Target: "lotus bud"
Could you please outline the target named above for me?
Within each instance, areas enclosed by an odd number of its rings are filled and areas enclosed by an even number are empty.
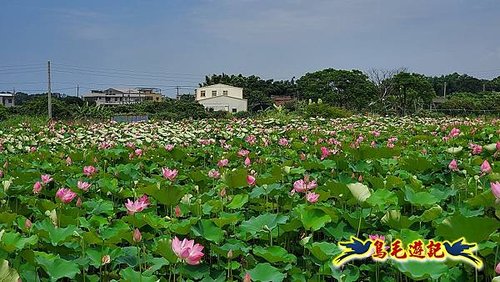
[[[142,235],[139,229],[137,227],[133,232],[133,241],[137,243],[141,241],[142,239]]]
[[[223,197],[227,196],[226,195],[226,189],[224,188],[222,188],[220,192],[220,196]]]
[[[227,254],[227,258],[231,259],[233,257],[233,253],[232,250],[229,250]]]
[[[104,265],[109,264],[111,260],[109,255],[104,255],[101,260],[103,266]]]
[[[26,229],[30,229],[32,226],[32,221],[31,223],[30,219],[26,219],[25,223],[24,225]]]
[[[175,216],[178,217],[182,216],[182,213],[180,207],[177,205],[175,208]]]
[[[251,277],[249,273],[247,272],[244,277],[243,282],[251,282]],[[499,265],[500,267],[500,264]],[[498,269],[498,266],[497,267]]]
[[[82,201],[80,197],[77,199],[76,205],[77,207],[81,207],[82,205]]]

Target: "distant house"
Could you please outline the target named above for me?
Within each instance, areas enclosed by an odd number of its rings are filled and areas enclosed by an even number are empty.
[[[198,88],[195,91],[195,97],[197,102],[201,104],[207,109],[217,111],[229,111],[233,113],[244,111],[247,111],[247,99],[243,99],[243,88],[235,87],[229,85],[221,84],[212,85]]]
[[[10,93],[0,93],[0,104],[6,107],[10,107],[14,106],[14,94]]]
[[[292,102],[296,99],[290,96],[274,96],[274,95],[270,97],[272,98],[274,104],[278,106],[281,106],[289,102]]]
[[[112,105],[131,104],[138,103],[146,101],[153,101],[158,102],[163,100],[160,89],[154,88],[128,88],[124,89],[118,88],[109,88],[105,90],[91,90],[91,92],[83,95],[82,96],[85,101],[94,101],[98,105]]]

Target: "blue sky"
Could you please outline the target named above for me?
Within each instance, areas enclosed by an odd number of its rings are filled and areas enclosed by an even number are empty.
[[[52,60],[53,90],[75,95],[76,85],[80,85],[81,92],[111,86],[147,86],[160,87],[167,95],[173,95],[175,86],[183,86],[183,92],[187,92],[203,80],[204,75],[214,73],[258,75],[264,78],[285,79],[298,78],[307,72],[329,68],[366,70],[371,68],[388,69],[406,67],[411,71],[432,75],[448,74],[455,71],[483,78],[492,78],[500,75],[500,1],[494,0],[352,0],[348,1],[330,0],[167,0],[122,1],[114,0],[61,1],[16,0],[2,2],[0,22],[0,91],[14,89],[36,92],[46,88],[46,61]]]

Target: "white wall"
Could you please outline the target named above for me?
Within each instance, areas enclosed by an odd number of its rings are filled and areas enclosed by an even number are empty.
[[[224,91],[228,91],[228,92],[227,96],[232,97],[243,99],[243,89],[241,88],[231,87],[224,85],[220,84],[222,85],[215,85],[199,88],[196,89],[196,100],[201,100],[214,97],[212,96],[212,91],[216,91],[216,95],[219,96],[223,96]],[[201,96],[202,91],[205,91],[205,97]]]
[[[0,96],[0,104],[6,107],[12,107],[14,104],[14,97],[6,97]],[[10,102],[9,104],[9,100],[10,98]]]
[[[220,111],[218,110],[233,112],[233,109],[236,109],[237,112],[243,111],[247,111],[247,100],[245,99],[236,99],[229,97],[224,96],[220,96],[215,98],[209,99],[202,99],[197,102],[201,104],[207,109],[211,108],[215,111]]]

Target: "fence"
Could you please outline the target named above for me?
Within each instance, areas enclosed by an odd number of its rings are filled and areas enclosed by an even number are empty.
[[[432,108],[434,109],[430,109],[430,111],[435,112],[437,112],[449,114],[461,114],[465,115],[472,114],[485,115],[500,114],[500,109],[491,109],[487,110],[475,109],[477,110],[471,109],[440,109]]]
[[[113,116],[112,120],[116,122],[124,122],[128,123],[137,122],[148,121],[148,117],[147,115],[135,116],[123,115]]]

